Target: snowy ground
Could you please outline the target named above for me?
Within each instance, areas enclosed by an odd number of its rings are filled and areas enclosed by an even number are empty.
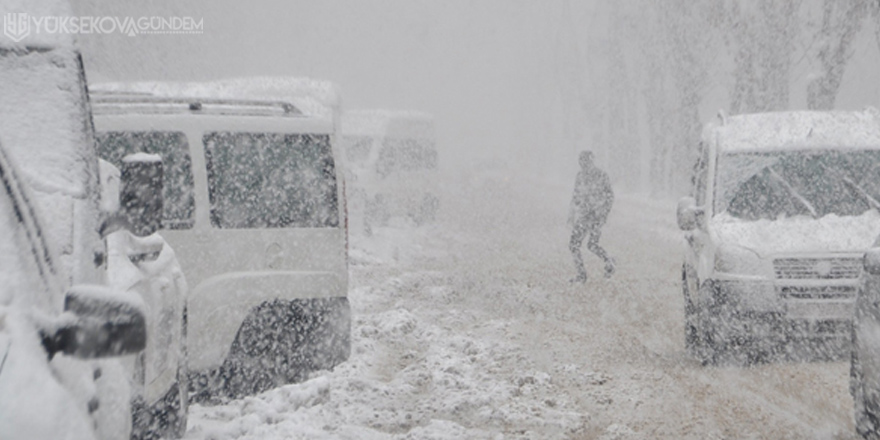
[[[436,225],[420,228],[391,227],[379,229],[372,238],[354,236],[351,251],[352,357],[333,371],[314,374],[310,380],[219,406],[192,406],[187,439],[653,439],[658,438],[699,439],[756,438],[777,439],[853,439],[852,402],[847,391],[847,362],[775,363],[753,367],[702,367],[684,353],[680,280],[682,241],[674,225],[674,202],[619,195],[602,243],[618,261],[618,272],[612,280],[602,280],[599,261],[587,256],[591,278],[585,286],[571,286],[567,280],[573,276],[566,226],[568,188],[487,181],[478,188],[480,197],[448,197],[443,202],[444,215]]]

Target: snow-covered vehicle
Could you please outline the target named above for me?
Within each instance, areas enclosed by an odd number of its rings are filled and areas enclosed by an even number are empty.
[[[130,375],[132,388],[132,439],[165,438],[182,437],[186,429],[188,405],[188,390],[186,356],[186,306],[187,287],[184,275],[173,250],[158,232],[162,220],[164,167],[159,156],[145,154],[133,154],[122,159],[122,170],[101,159],[102,203],[106,212],[118,212],[121,204],[136,198],[145,199],[133,214],[134,218],[123,220],[129,227],[107,234],[108,259],[107,281],[112,288],[138,296],[143,301],[147,320],[147,343],[145,349],[134,357],[127,358],[125,364]],[[144,189],[144,194],[131,194]]]
[[[130,354],[142,350],[146,343],[146,327],[142,304],[139,298],[99,285],[78,285],[64,289],[70,284],[55,250],[50,245],[51,235],[42,226],[38,216],[40,209],[31,202],[28,189],[18,176],[4,148],[0,145],[0,247],[3,263],[0,267],[0,365],[0,439],[82,439],[111,438],[124,433],[96,425],[95,413],[102,407],[116,404],[96,381],[111,364],[93,364],[85,360]]]
[[[880,115],[873,108],[862,112],[783,112],[722,117],[705,127],[694,172],[692,195],[679,201],[677,217],[688,243],[682,271],[685,312],[685,346],[705,362],[714,362],[719,355],[742,353],[747,355],[768,353],[800,340],[802,347],[826,350],[824,355],[839,353],[848,348],[863,254],[870,247],[880,227],[880,178]]]
[[[106,281],[106,244],[101,234],[119,226],[111,212],[101,212],[98,162],[82,60],[69,35],[36,32],[24,35],[15,42],[7,31],[0,38],[0,133],[0,138],[11,161],[17,165],[23,184],[30,188],[33,210],[43,221],[43,238],[57,250],[56,269],[62,291],[72,285],[103,285]],[[98,438],[116,439],[129,437],[131,429],[128,380],[119,359],[73,360],[66,356],[55,356],[51,363],[53,371],[68,390],[78,407],[88,411]],[[63,1],[31,2],[0,2],[0,12],[10,21],[22,14],[36,16],[70,16],[69,6]],[[54,294],[50,307],[60,309],[62,300],[59,293]],[[20,394],[1,396],[19,401]],[[0,433],[2,439],[15,434]]]
[[[370,110],[351,110],[343,113],[341,128],[343,150],[346,168],[351,217],[363,222],[363,230],[369,234],[373,225],[383,225],[394,217],[411,219],[417,224],[423,224],[434,220],[439,207],[438,188],[438,160],[433,117],[428,114],[412,111]]]
[[[330,368],[347,359],[350,351],[350,308],[348,300],[347,221],[336,143],[338,103],[333,86],[323,82],[285,78],[250,78],[201,83],[140,83],[95,85],[91,91],[101,157],[116,165],[128,153],[159,154],[166,165],[163,237],[174,247],[190,288],[187,303],[187,338],[190,387],[196,400],[250,394],[305,378],[309,371]]]

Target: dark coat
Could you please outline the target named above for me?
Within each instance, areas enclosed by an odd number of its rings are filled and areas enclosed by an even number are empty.
[[[614,196],[609,176],[605,172],[594,166],[580,170],[577,176],[571,205],[570,222],[580,225],[593,224],[604,225],[613,204]]]

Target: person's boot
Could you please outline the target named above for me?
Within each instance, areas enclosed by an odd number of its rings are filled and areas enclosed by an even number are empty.
[[[615,263],[613,259],[609,257],[606,261],[605,266],[604,276],[606,279],[611,278],[611,277],[614,273],[616,269],[615,267]]]

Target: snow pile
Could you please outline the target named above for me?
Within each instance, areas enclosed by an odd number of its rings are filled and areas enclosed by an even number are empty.
[[[331,372],[321,372],[304,383],[285,386],[260,395],[213,407],[192,406],[188,439],[274,439],[279,438],[340,439],[441,439],[565,438],[583,429],[589,415],[570,410],[551,374],[539,371],[518,345],[501,338],[485,336],[514,334],[512,322],[488,319],[478,310],[456,309],[460,297],[443,273],[403,268],[396,261],[417,262],[425,249],[405,244],[425,241],[415,236],[427,230],[395,230],[383,228],[373,238],[353,243],[352,286],[351,299],[353,315],[351,359]],[[395,276],[376,276],[381,267],[400,274]]]

